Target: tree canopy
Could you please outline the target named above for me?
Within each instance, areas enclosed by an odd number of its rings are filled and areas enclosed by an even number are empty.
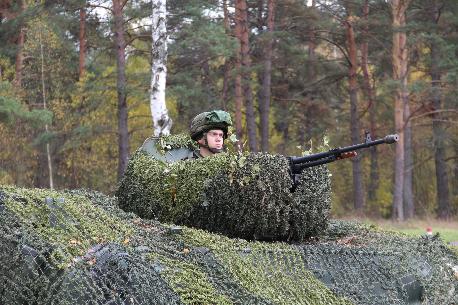
[[[235,123],[233,133],[240,137],[243,150],[264,151],[274,154],[298,155],[323,149],[323,142],[336,147],[364,141],[365,131],[370,131],[373,139],[396,132],[402,134],[402,147],[382,147],[362,153],[356,160],[330,164],[333,187],[333,213],[337,215],[355,212],[375,216],[404,218],[429,215],[447,218],[456,216],[458,209],[458,103],[456,97],[458,89],[458,8],[453,0],[335,0],[331,1],[221,0],[168,0],[167,5],[167,41],[168,47],[166,101],[168,112],[173,122],[171,134],[186,132],[192,118],[200,112],[217,109],[230,111]],[[126,166],[119,166],[154,132],[150,109],[152,8],[150,0],[110,1],[100,0],[44,1],[0,1],[0,82],[0,183],[29,187],[49,187],[49,166],[51,162],[55,188],[89,188],[109,193],[114,192]],[[124,73],[120,69],[121,58],[125,62]]]

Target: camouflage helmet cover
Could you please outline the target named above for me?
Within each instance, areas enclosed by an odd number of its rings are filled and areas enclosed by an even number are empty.
[[[221,129],[224,133],[224,137],[227,138],[228,126],[232,126],[232,122],[230,114],[224,111],[220,110],[215,110],[213,111],[200,113],[192,120],[190,128],[190,135],[192,139],[196,141],[206,132],[213,129]]]

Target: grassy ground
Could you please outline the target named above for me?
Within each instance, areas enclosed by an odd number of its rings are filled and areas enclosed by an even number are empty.
[[[411,236],[418,236],[426,234],[427,228],[431,228],[433,234],[439,233],[440,237],[447,243],[454,242],[458,242],[458,221],[441,221],[433,219],[430,220],[426,219],[421,219],[423,220],[416,219],[403,222],[397,222],[389,220],[377,219],[369,219],[365,218],[363,219],[358,219],[358,221],[366,223],[374,224],[386,230],[402,232]]]

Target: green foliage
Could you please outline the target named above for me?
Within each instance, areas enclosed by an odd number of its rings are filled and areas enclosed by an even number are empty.
[[[29,124],[35,128],[44,126],[46,124],[50,124],[52,120],[52,112],[45,110],[39,110],[37,109],[29,111],[25,108],[17,98],[14,93],[11,85],[7,82],[0,81],[0,123],[6,124],[10,126],[14,126],[19,120],[23,121]]]
[[[4,81],[9,80],[7,81],[12,81],[14,77],[14,66],[12,65],[12,61],[6,56],[3,53],[0,48],[0,66],[1,72],[0,77],[0,81]],[[1,29],[0,31],[0,36],[1,34]]]
[[[49,143],[53,165],[55,185],[61,188],[87,187],[110,193],[116,189],[117,141],[116,65],[110,14],[99,14],[97,10],[87,10],[86,29],[87,45],[86,76],[78,79],[79,35],[79,10],[83,1],[27,2],[27,9],[22,13],[18,1],[6,1],[2,9],[0,35],[0,78],[11,83],[15,77],[15,60],[19,50],[17,40],[21,27],[27,33],[23,53],[22,85],[13,93],[2,87],[0,91],[1,150],[0,181],[26,186],[43,187],[48,182],[44,143]],[[325,133],[329,134],[332,146],[349,145],[348,65],[343,24],[335,19],[345,16],[343,1],[331,1],[325,5],[312,6],[306,1],[291,1],[276,8],[274,33],[266,32],[267,2],[262,6],[250,5],[250,82],[254,106],[260,103],[267,39],[274,38],[272,64],[270,123],[269,153],[301,154],[296,147],[322,138]],[[238,41],[225,26],[221,1],[175,0],[168,4],[169,55],[167,69],[167,106],[173,122],[173,133],[187,131],[191,118],[201,111],[225,108],[235,115],[235,82]],[[409,101],[411,107],[415,166],[413,180],[417,215],[422,216],[437,212],[434,157],[432,144],[431,89],[431,45],[438,46],[441,54],[437,64],[441,75],[440,90],[444,110],[439,121],[444,127],[445,150],[451,191],[455,190],[458,173],[454,169],[457,99],[457,7],[452,0],[441,1],[443,6],[439,20],[432,18],[431,7],[436,3],[424,0],[416,0],[408,9]],[[151,46],[149,28],[139,21],[151,14],[150,5],[143,1],[128,1],[124,8],[126,39],[129,45],[126,60],[129,143],[131,152],[152,134],[149,101]],[[375,129],[379,136],[393,132],[393,91],[399,84],[389,79],[392,73],[390,8],[387,1],[371,1],[368,21],[361,17],[361,10],[355,10],[354,26],[357,42],[369,42],[369,73],[375,96]],[[376,191],[376,200],[367,201],[366,213],[383,217],[391,217],[394,152],[379,149],[379,186]],[[330,167],[333,174],[333,213],[340,215],[352,212],[351,162],[343,161]],[[368,129],[371,123],[361,68],[358,72],[359,92],[358,116],[361,120],[361,128]],[[454,215],[458,210],[458,197],[455,191],[450,200]],[[234,2],[227,1],[229,20],[234,21]],[[369,173],[368,153],[363,153],[363,172]],[[47,99],[49,112],[36,112],[43,107],[43,92]],[[49,123],[51,133],[42,134],[44,123]],[[369,175],[363,174],[364,187],[369,185]],[[43,80],[41,72],[41,54],[44,61]],[[246,141],[246,130],[242,127],[242,140]],[[367,24],[370,36],[362,32]],[[242,126],[247,122],[242,112]]]
[[[168,58],[169,66],[167,95],[177,101],[179,120],[174,120],[173,130],[177,133],[187,131],[192,118],[200,112],[221,109],[221,97],[222,81],[225,63],[235,56],[238,47],[237,40],[226,32],[221,18],[213,16],[217,11],[221,11],[221,7],[217,7],[214,2],[202,1],[179,1],[173,3],[169,9],[171,13],[168,23],[177,25],[180,30],[170,34],[173,41],[169,46],[169,54]]]

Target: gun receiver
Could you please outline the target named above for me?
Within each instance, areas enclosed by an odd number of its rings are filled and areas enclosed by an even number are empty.
[[[338,148],[333,149],[326,152],[318,153],[305,156],[301,157],[289,157],[289,160],[291,172],[292,175],[296,175],[301,173],[303,169],[316,166],[333,162],[337,160],[353,157],[357,155],[356,150],[367,148],[378,145],[383,144],[391,144],[397,142],[399,138],[398,134],[388,135],[383,138],[372,141],[370,135],[370,133],[366,133],[366,138],[364,143],[346,147]]]

